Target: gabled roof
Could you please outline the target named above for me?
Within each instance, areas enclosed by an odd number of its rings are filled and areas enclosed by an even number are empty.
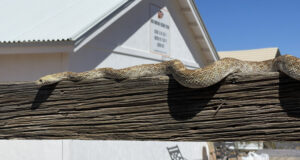
[[[228,57],[230,58],[234,58],[247,61],[262,61],[272,59],[280,55],[280,53],[279,48],[264,48],[260,49],[243,50],[231,51],[222,51],[218,52],[220,58],[224,58]]]
[[[75,40],[90,29],[92,27],[100,22],[117,9],[130,0],[45,0],[28,0],[24,1],[10,0],[5,0],[0,2],[0,17],[1,21],[0,30],[0,43],[32,42],[62,41]]]
[[[24,1],[12,0],[4,0],[0,2],[0,18],[2,21],[0,27],[0,53],[37,53],[46,52],[54,49],[58,52],[65,52],[76,51],[87,43],[107,27],[133,7],[143,0],[41,0],[28,0]],[[190,26],[195,38],[202,50],[202,53],[209,57],[208,62],[212,62],[218,60],[219,58],[214,46],[196,7],[194,0],[177,0],[181,10]]]

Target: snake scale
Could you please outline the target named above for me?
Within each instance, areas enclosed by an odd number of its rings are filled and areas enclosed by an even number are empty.
[[[90,71],[82,72],[78,73],[72,72],[64,72],[48,75],[45,76],[36,81],[36,84],[43,86],[52,84],[57,83],[61,81],[73,81],[90,80],[102,78],[110,78],[119,80],[126,79],[164,75],[172,75],[175,79],[178,82],[182,85],[189,88],[203,88],[208,87],[217,83],[229,75],[233,73],[242,72],[246,73],[273,72],[282,72],[290,77],[300,81],[300,59],[296,57],[289,55],[283,55],[270,60],[258,62],[244,61],[232,58],[225,58],[215,62],[203,68],[193,70],[187,69],[181,61],[177,60],[172,60],[159,63],[155,64],[146,64],[134,66],[122,69],[104,68],[95,69]]]

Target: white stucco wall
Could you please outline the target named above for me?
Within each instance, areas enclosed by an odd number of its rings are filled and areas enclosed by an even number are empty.
[[[10,160],[101,160],[167,160],[171,160],[167,147],[171,147],[178,146],[180,152],[185,159],[194,160],[202,159],[203,146],[206,148],[206,155],[209,155],[208,145],[204,142],[169,142],[147,141],[122,141],[82,140],[0,140],[0,153],[1,159]]]
[[[70,53],[70,65],[69,69],[72,71],[83,71],[95,68],[106,67],[121,68],[139,64],[154,63],[169,59],[180,59],[187,65],[192,68],[195,68],[204,65],[206,60],[199,54],[201,50],[194,39],[193,34],[184,19],[185,19],[176,3],[172,3],[166,0],[144,0],[134,7],[92,40],[74,53]],[[152,53],[150,47],[150,16],[150,5],[154,5],[161,6],[164,10],[168,10],[170,17],[170,35],[168,40],[170,40],[170,48],[169,53],[166,57],[159,54]]]
[[[36,80],[40,77],[47,74],[65,71],[67,67],[67,55],[62,53],[52,54],[54,53],[51,54],[9,54],[5,55],[5,54],[0,55],[0,80],[1,82],[12,81],[31,81]]]

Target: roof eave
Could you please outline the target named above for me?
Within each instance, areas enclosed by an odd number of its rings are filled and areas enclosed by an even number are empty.
[[[216,61],[220,59],[217,52],[215,47],[211,39],[210,35],[209,35],[205,25],[203,22],[203,20],[200,15],[198,11],[198,9],[194,1],[195,0],[187,0],[187,1],[195,20],[196,20],[196,24],[197,24],[200,31],[203,36],[203,40],[206,47],[211,55],[212,55],[213,61]]]
[[[8,43],[0,43],[0,55],[7,54],[38,54],[57,53],[69,53],[73,52],[75,46],[74,44],[75,42],[71,40],[67,40],[63,41],[42,41],[36,42],[38,41],[32,42],[28,42]]]

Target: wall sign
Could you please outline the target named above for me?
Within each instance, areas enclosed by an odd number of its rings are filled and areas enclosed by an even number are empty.
[[[157,6],[151,4],[150,7],[150,17],[151,15],[150,22],[150,51],[156,53],[162,54],[165,55],[169,55],[170,45],[170,17],[169,13],[166,8],[161,8]]]

